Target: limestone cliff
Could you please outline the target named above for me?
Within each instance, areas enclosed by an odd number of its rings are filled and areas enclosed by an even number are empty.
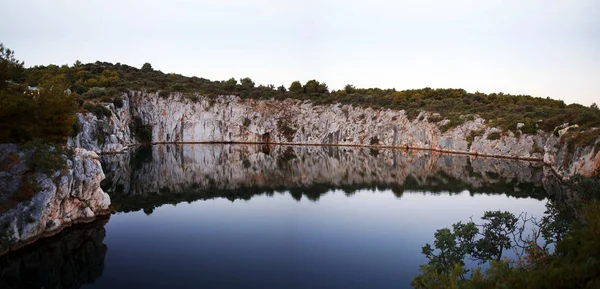
[[[98,119],[93,113],[77,113],[77,118],[81,126],[81,131],[73,138],[69,138],[68,145],[72,147],[78,147],[98,153],[102,153],[121,152],[127,149],[129,145],[137,144],[135,140],[132,136],[130,131],[131,117],[129,101],[124,101],[122,107],[117,107],[111,103],[106,105],[112,114],[111,117]]]
[[[135,142],[131,135],[129,127],[134,118],[152,130],[152,143],[187,142],[280,143],[297,144],[358,145],[428,149],[440,151],[544,161],[558,173],[566,178],[578,173],[589,175],[600,165],[600,152],[592,146],[579,148],[572,153],[553,133],[539,131],[534,134],[525,134],[516,127],[512,131],[502,132],[498,128],[488,126],[484,119],[477,117],[466,118],[464,123],[444,131],[442,127],[450,121],[424,111],[414,119],[409,119],[403,110],[379,109],[336,104],[326,105],[314,105],[310,102],[288,99],[283,101],[252,99],[244,99],[234,96],[209,97],[176,93],[168,95],[130,91],[124,98],[124,107],[116,110],[112,104],[108,105],[114,116],[104,121],[107,126],[99,126],[94,117],[78,115],[84,129],[72,143],[99,152],[118,152]],[[101,134],[103,142],[97,140]]]
[[[100,181],[105,177],[97,154],[80,148],[74,149],[74,154],[66,160],[66,168],[56,171],[49,175],[32,172],[26,164],[27,155],[32,151],[18,149],[16,145],[10,144],[0,145],[0,162],[2,169],[0,173],[0,187],[3,191],[0,195],[0,254],[11,248],[16,248],[36,240],[40,237],[55,234],[68,225],[79,222],[93,220],[96,215],[109,213],[110,197],[100,189]]]

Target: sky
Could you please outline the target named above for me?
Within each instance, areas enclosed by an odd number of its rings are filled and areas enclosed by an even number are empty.
[[[140,67],[147,61],[160,71],[219,80],[249,77],[259,84],[289,85],[294,80],[306,81],[312,79],[323,81],[332,89],[341,89],[346,83],[361,87],[395,88],[399,90],[428,87],[437,88],[462,88],[472,92],[501,92],[554,98],[586,105],[600,102],[600,0],[486,0],[424,1],[284,0],[218,0],[210,1],[174,0],[169,1],[97,0],[76,1],[56,0],[2,1],[0,5],[0,42],[16,51],[16,56],[28,66],[54,64],[72,64],[77,60],[84,62],[106,61]]]

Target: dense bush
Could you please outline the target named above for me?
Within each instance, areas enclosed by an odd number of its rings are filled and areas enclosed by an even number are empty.
[[[69,82],[65,75],[48,71],[35,80],[39,86],[37,90],[28,90],[24,83],[26,79],[23,64],[14,58],[14,53],[0,44],[0,142],[5,143],[9,142],[18,143],[30,141],[53,142],[61,143],[71,134],[76,115],[78,94],[69,92]]]
[[[501,133],[499,132],[492,132],[488,134],[487,139],[490,140],[496,140],[500,139],[501,135]]]
[[[112,116],[112,112],[101,104],[94,104],[89,102],[85,102],[83,106],[84,109],[89,111],[93,113],[98,119],[102,119],[104,117],[108,117]]]

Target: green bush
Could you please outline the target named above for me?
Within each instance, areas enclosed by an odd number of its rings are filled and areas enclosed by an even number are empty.
[[[84,109],[94,114],[98,119],[102,119],[104,117],[110,117],[112,116],[112,112],[107,108],[100,104],[94,104],[89,102],[85,102],[83,106]]]
[[[35,81],[39,86],[37,90],[28,90],[23,82],[27,79],[22,68],[23,63],[15,59],[12,51],[4,48],[0,43],[0,143],[20,143],[30,141],[53,142],[64,142],[72,132],[72,126],[75,121],[75,113],[77,109],[77,94],[67,92],[68,85],[65,76],[58,73],[44,75]]]
[[[428,118],[428,122],[436,123],[442,121],[444,118],[442,116],[438,115],[433,115],[429,117]]]
[[[479,130],[472,130],[469,135],[468,135],[466,139],[468,143],[468,144],[469,149],[472,143],[475,139],[475,137],[479,137],[484,135],[485,131],[486,130],[483,129]]]
[[[501,135],[501,133],[499,132],[491,132],[493,133],[489,133],[487,137],[488,140],[496,140],[500,139]]]
[[[244,98],[273,99],[282,100],[288,98],[311,101],[318,105],[337,103],[359,106],[405,110],[407,117],[413,121],[421,111],[440,114],[442,118],[449,119],[451,122],[439,129],[445,131],[479,115],[491,125],[499,128],[504,131],[515,130],[517,122],[526,124],[521,129],[523,133],[534,133],[538,130],[552,132],[556,127],[566,123],[579,125],[583,128],[600,127],[600,111],[596,107],[585,107],[581,105],[567,105],[562,101],[524,95],[514,95],[502,93],[492,93],[468,92],[463,89],[438,89],[426,88],[398,91],[394,89],[360,88],[348,85],[342,90],[330,91],[325,83],[315,80],[311,80],[303,84],[298,81],[293,82],[287,90],[283,87],[257,85],[249,78],[242,78],[239,82],[234,79],[223,81],[212,81],[208,79],[196,77],[186,77],[180,74],[164,73],[153,68],[148,64],[141,69],[123,64],[115,64],[97,61],[98,62],[71,66],[36,66],[25,70],[26,79],[37,83],[51,75],[63,75],[73,90],[83,94],[85,99],[99,99],[105,95],[112,97],[120,90],[144,90],[150,92],[160,91],[159,96],[166,97],[168,92],[197,93],[201,95],[236,95]]]

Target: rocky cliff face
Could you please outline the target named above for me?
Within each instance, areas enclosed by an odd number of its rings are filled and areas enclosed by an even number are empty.
[[[524,134],[516,127],[511,131],[503,133],[497,128],[488,126],[484,119],[476,117],[469,118],[462,124],[443,132],[442,128],[450,120],[440,120],[440,116],[423,112],[415,120],[408,119],[404,111],[358,107],[338,104],[326,105],[314,105],[309,102],[289,99],[285,101],[244,99],[234,96],[208,97],[200,96],[187,96],[177,93],[162,97],[158,93],[130,92],[125,97],[125,106],[119,110],[109,105],[118,121],[109,119],[105,128],[101,130],[93,117],[79,115],[85,129],[74,141],[74,145],[88,148],[97,152],[117,152],[135,143],[127,126],[135,118],[152,129],[152,143],[182,142],[218,142],[359,145],[427,149],[443,151],[544,161],[565,178],[578,173],[589,175],[600,165],[600,153],[592,147],[578,148],[574,153],[569,151],[554,134],[539,131],[535,134]],[[98,135],[104,135],[102,144],[97,143]]]
[[[125,151],[129,146],[137,143],[130,130],[130,126],[132,123],[129,101],[125,100],[122,107],[117,107],[111,103],[105,105],[112,113],[111,117],[103,117],[99,120],[93,113],[77,113],[78,120],[81,125],[81,131],[74,137],[68,139],[68,145],[72,147],[77,147],[98,153],[115,153]]]
[[[96,215],[109,213],[110,197],[100,189],[100,181],[105,177],[97,154],[80,148],[76,148],[73,155],[66,160],[66,167],[51,174],[33,173],[27,166],[25,160],[31,152],[27,150],[19,150],[15,144],[0,145],[0,163],[2,167],[0,174],[0,187],[3,191],[0,195],[0,254],[10,248],[16,248],[33,241],[40,237],[55,234],[66,226],[74,223],[93,220]]]

